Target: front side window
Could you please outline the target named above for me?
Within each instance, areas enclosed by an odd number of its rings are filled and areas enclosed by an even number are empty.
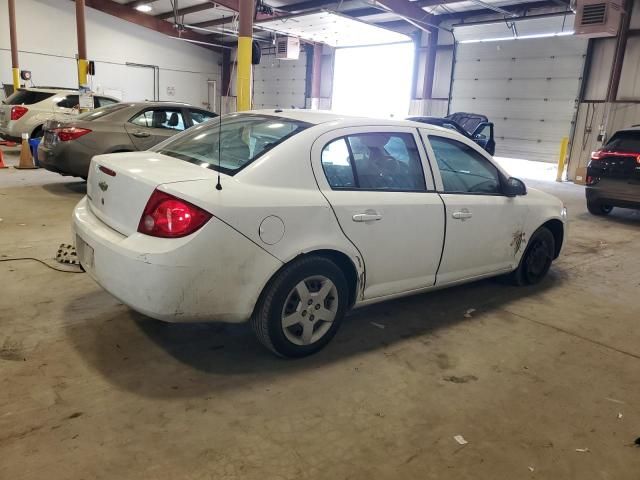
[[[297,133],[309,127],[307,123],[284,118],[251,114],[234,114],[224,116],[221,120],[221,125],[217,122],[210,122],[192,127],[186,132],[156,146],[151,150],[209,168],[221,171],[232,175],[273,148]],[[221,153],[220,158],[218,154],[219,149]]]
[[[68,95],[56,104],[58,105],[56,106],[63,108],[68,108],[70,109],[79,108],[79,96],[77,95]]]
[[[501,194],[500,178],[497,168],[479,153],[469,146],[461,142],[449,138],[434,136],[429,136],[429,140],[433,149],[440,172],[445,193],[452,193]]]
[[[427,191],[419,155],[413,135],[408,133],[383,133],[375,132],[349,135],[329,143],[322,151],[322,164],[329,184],[333,189],[348,188],[357,188],[365,190],[408,191]]]
[[[145,111],[134,117],[131,121],[134,125],[150,128],[168,129],[181,131],[185,129],[184,119],[181,111],[177,110],[159,109],[155,109]]]

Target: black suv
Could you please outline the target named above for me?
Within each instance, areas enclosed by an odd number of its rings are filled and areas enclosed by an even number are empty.
[[[491,155],[495,155],[494,124],[488,121],[487,117],[483,115],[463,112],[459,112],[443,117],[422,117],[416,116],[406,118],[410,120],[438,126],[453,130],[472,140],[480,146]]]
[[[614,207],[618,207],[640,209],[640,126],[616,132],[602,148],[592,153],[591,159],[587,167],[586,188],[587,207],[590,213],[597,215],[608,215]]]

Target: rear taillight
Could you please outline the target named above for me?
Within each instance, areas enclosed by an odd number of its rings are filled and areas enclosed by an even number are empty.
[[[613,151],[608,151],[598,150],[591,153],[591,160],[598,161],[603,159],[606,157],[635,157],[637,163],[640,164],[640,153],[635,152]]]
[[[138,232],[152,236],[166,238],[184,237],[193,233],[203,226],[213,215],[190,203],[158,190],[154,190],[145,208],[139,223]]]
[[[78,138],[91,132],[91,130],[89,129],[74,127],[66,127],[62,128],[57,128],[52,130],[57,136],[59,140],[64,142],[74,140]]]
[[[23,116],[28,112],[28,108],[27,108],[23,106],[14,106],[11,108],[10,119],[13,121],[20,119]]]

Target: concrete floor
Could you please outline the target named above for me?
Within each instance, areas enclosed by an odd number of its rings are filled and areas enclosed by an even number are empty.
[[[527,182],[560,196],[568,205],[571,221],[568,243],[544,284],[534,288],[517,288],[488,281],[396,301],[352,312],[329,348],[310,358],[290,362],[275,358],[259,345],[247,326],[161,324],[134,313],[97,287],[85,274],[55,272],[34,261],[0,262],[0,479],[446,479],[639,479],[640,449],[632,445],[640,433],[640,254],[640,213],[618,209],[607,219],[587,215],[581,186],[533,181]],[[31,256],[44,259],[52,257],[60,243],[69,242],[69,219],[73,205],[83,196],[84,184],[43,171],[19,172],[12,169],[0,172],[0,259]],[[461,447],[453,438],[461,434],[469,443]]]

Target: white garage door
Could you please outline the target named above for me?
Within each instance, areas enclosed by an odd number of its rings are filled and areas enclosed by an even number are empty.
[[[282,60],[276,59],[275,54],[263,54],[260,64],[255,66],[253,72],[253,109],[278,108],[305,108],[306,70],[306,53],[301,49],[298,60]]]
[[[500,156],[550,162],[556,162],[562,136],[569,136],[576,108],[587,45],[586,40],[567,36],[563,37],[536,38],[501,41],[458,44],[451,105],[451,112],[470,112],[484,114],[495,123],[496,155]]]

